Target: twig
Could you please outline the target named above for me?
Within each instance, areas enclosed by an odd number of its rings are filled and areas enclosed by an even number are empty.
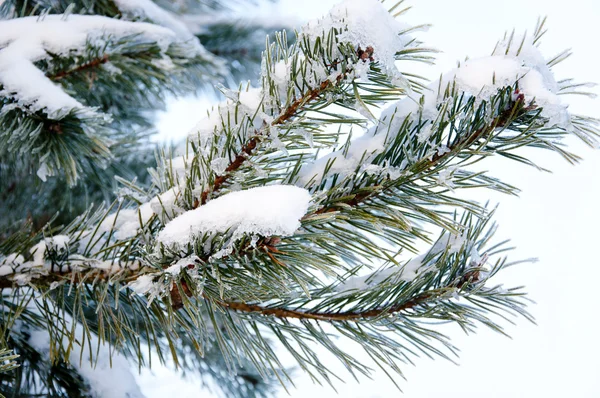
[[[264,307],[260,305],[237,302],[233,302],[214,300],[217,304],[230,310],[239,312],[260,314],[280,318],[325,321],[331,322],[340,321],[350,321],[354,322],[366,319],[378,318],[408,310],[418,306],[427,302],[434,297],[439,297],[441,292],[437,290],[432,291],[426,291],[419,294],[410,299],[387,308],[379,308],[363,311],[328,312],[312,311],[303,311],[274,307]],[[480,277],[480,273],[478,269],[467,270],[455,285],[450,287],[461,289],[468,284],[472,284],[478,282]],[[204,293],[202,298],[209,299]]]
[[[87,63],[81,65],[75,68],[65,71],[60,72],[54,75],[48,75],[46,76],[52,80],[60,80],[72,74],[96,67],[109,62],[109,58],[108,54],[104,54],[101,58],[95,59]]]
[[[463,139],[456,142],[450,147],[450,151],[442,154],[438,152],[430,159],[424,159],[423,164],[420,168],[419,172],[435,166],[442,161],[454,154],[457,149],[469,147],[492,132],[497,128],[502,128],[506,126],[508,122],[512,119],[515,113],[515,107],[511,107],[502,113],[497,117],[488,125],[477,130],[473,133]],[[375,191],[371,192],[365,192],[359,193],[344,203],[345,204],[353,207],[357,206],[369,198],[383,192],[381,191]],[[311,213],[304,216],[303,219],[307,219],[315,215],[324,214],[336,211],[340,207],[337,205],[325,206]],[[520,110],[522,109],[528,111],[534,109],[531,107],[521,107],[523,104],[520,98],[514,105]]]
[[[225,170],[225,173],[216,177],[212,185],[202,192],[200,200],[194,203],[193,208],[206,204],[210,194],[219,191],[223,186],[231,177],[233,172],[239,169],[253,152],[259,143],[265,136],[266,130],[266,126],[258,131],[242,148],[240,152],[231,162]],[[280,125],[297,115],[300,108],[317,98],[320,94],[333,84],[330,80],[326,80],[317,87],[309,91],[302,97],[291,103],[280,116],[273,121],[269,126],[275,126]],[[337,77],[337,83],[344,78],[346,74],[342,74]]]

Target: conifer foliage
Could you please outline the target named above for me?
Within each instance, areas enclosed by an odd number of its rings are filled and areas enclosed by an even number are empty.
[[[494,240],[493,210],[466,198],[462,190],[479,187],[516,195],[517,188],[496,179],[480,167],[490,155],[535,166],[524,146],[548,150],[573,163],[580,159],[564,145],[569,135],[595,147],[599,121],[568,112],[566,94],[586,94],[587,85],[555,78],[551,69],[570,54],[545,57],[538,48],[546,27],[541,19],[532,35],[506,35],[486,58],[468,59],[430,84],[413,72],[433,62],[433,52],[417,39],[420,29],[401,22],[405,9],[401,1],[345,0],[292,35],[284,31],[268,37],[260,57],[255,33],[270,30],[227,18],[237,1],[8,1],[0,2],[0,241],[0,391],[7,396],[51,395],[58,396],[142,397],[133,370],[168,361],[229,397],[269,396],[293,383],[292,373],[279,358],[283,350],[317,381],[335,384],[337,376],[317,353],[325,348],[353,374],[370,374],[374,363],[395,380],[414,355],[450,357],[457,351],[437,323],[453,322],[469,332],[482,325],[503,333],[502,323],[512,314],[530,319],[524,290],[495,285],[494,276],[517,261],[507,259],[505,245]],[[163,107],[167,96],[198,92],[220,81],[226,83],[255,72],[248,84],[217,86],[225,99],[200,120],[183,146],[155,151],[147,139],[152,130],[152,111]],[[365,350],[373,363],[360,362],[340,337]]]

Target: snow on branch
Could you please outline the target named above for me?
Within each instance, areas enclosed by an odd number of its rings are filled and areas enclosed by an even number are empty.
[[[346,106],[351,102],[360,112],[366,108],[356,93],[356,82],[369,83],[369,73],[375,73],[372,66],[377,65],[387,73],[387,79],[397,83],[404,81],[395,64],[396,54],[406,48],[412,40],[406,34],[407,26],[397,21],[377,0],[361,1],[347,0],[336,6],[327,17],[310,22],[299,33],[296,45],[288,48],[284,34],[266,49],[263,60],[260,88],[248,87],[235,91],[221,88],[227,100],[219,105],[195,126],[188,138],[201,149],[186,163],[187,169],[178,168],[179,175],[176,185],[180,185],[181,179],[194,178],[192,196],[198,200],[194,207],[205,204],[232,180],[232,175],[249,162],[249,158],[259,153],[279,151],[284,154],[298,146],[298,136],[302,137],[308,147],[319,145],[330,146],[333,140],[331,136],[314,134],[322,122],[312,121],[306,113],[310,107],[338,101]],[[368,88],[378,95],[378,83]],[[374,17],[378,24],[370,23]]]
[[[259,88],[248,87],[237,92],[233,92],[229,90],[224,90],[227,97],[226,101],[216,106],[216,109],[210,112],[207,117],[201,119],[193,128],[189,136],[191,140],[198,141],[204,148],[211,144],[213,140],[220,140],[224,135],[222,130],[231,123],[236,127],[241,127],[246,134],[242,138],[248,138],[248,135],[265,128],[264,123],[268,122],[268,117],[262,111],[263,94]]]
[[[184,248],[196,238],[205,237],[206,259],[218,259],[231,253],[234,243],[243,236],[250,236],[255,243],[259,238],[274,236],[283,237],[293,235],[300,226],[300,221],[307,211],[312,197],[306,190],[294,186],[272,185],[226,194],[196,209],[185,212],[178,210],[180,215],[172,219],[165,214],[173,203],[172,190],[164,193],[143,204],[137,209],[125,209],[106,217],[96,230],[86,230],[75,239],[62,235],[42,239],[29,250],[29,259],[18,253],[0,257],[0,278],[25,286],[34,279],[44,278],[54,288],[58,282],[66,282],[69,275],[80,274],[85,278],[86,273],[91,272],[98,278],[105,280],[111,277],[129,275],[142,269],[144,261],[130,260],[123,262],[116,260],[101,260],[81,255],[93,241],[92,252],[108,244],[109,235],[114,237],[112,242],[125,241],[137,235],[155,215],[160,217],[167,223],[156,238],[157,248],[159,244],[175,248]],[[228,238],[218,252],[210,252],[212,240],[221,234]],[[143,275],[134,285],[150,283],[155,275]],[[163,271],[170,274],[178,274],[182,266],[177,264]],[[190,262],[184,259],[181,264]]]
[[[68,235],[58,235],[51,237],[43,238],[29,250],[28,261],[22,254],[14,253],[7,256],[0,256],[0,278],[5,278],[20,285],[25,285],[29,283],[35,278],[39,279],[49,276],[48,280],[56,284],[61,280],[60,276],[89,271],[95,272],[104,277],[114,275],[118,273],[137,271],[140,267],[140,261],[132,261],[125,263],[115,260],[101,260],[93,258],[88,258],[73,252],[69,244],[71,239]],[[4,279],[0,285],[7,286]]]
[[[101,212],[81,217],[54,237],[12,247],[13,254],[0,257],[0,287],[17,288],[24,285],[53,289],[91,284],[89,292],[99,303],[110,292],[150,305],[156,317],[138,318],[146,330],[196,331],[203,336],[211,317],[211,332],[239,344],[262,372],[279,365],[267,361],[277,357],[259,325],[264,325],[288,347],[291,340],[307,355],[295,356],[301,367],[314,369],[325,378],[329,376],[311,347],[324,345],[351,369],[363,370],[361,364],[336,347],[329,333],[307,321],[331,322],[342,333],[362,344],[378,364],[398,370],[398,362],[408,359],[404,340],[425,353],[445,354],[436,347],[438,342],[453,351],[446,337],[425,325],[427,320],[453,321],[469,331],[479,322],[501,332],[492,315],[519,314],[529,317],[520,291],[485,287],[488,279],[507,265],[504,246],[496,244],[481,254],[493,233],[485,207],[446,192],[456,186],[480,186],[513,193],[515,189],[483,174],[459,171],[473,157],[496,154],[515,155],[513,149],[530,146],[556,150],[555,139],[577,127],[558,97],[562,89],[532,40],[501,42],[491,57],[466,61],[417,96],[410,88],[423,86],[405,79],[396,66],[399,52],[412,53],[412,41],[404,34],[410,29],[395,20],[378,0],[345,0],[324,18],[309,23],[298,35],[298,42],[290,48],[283,33],[264,52],[260,88],[242,87],[237,91],[222,89],[228,100],[195,127],[184,156],[167,160],[153,174],[155,191],[141,201],[133,184],[128,185],[139,206],[134,209],[126,205],[111,215]],[[364,128],[364,119],[335,113],[334,105],[362,113],[370,105],[386,104],[402,95],[407,96],[384,111],[373,127],[331,154],[344,131],[328,135],[323,131],[333,124]],[[141,0],[123,6],[138,17],[170,24],[169,15]],[[402,262],[398,254],[414,248],[419,241],[429,241],[428,228],[434,226],[446,231],[426,253]],[[127,341],[117,327],[128,323],[114,316],[116,342]],[[365,275],[381,262],[393,266]],[[216,309],[238,312],[241,316],[222,316]],[[187,315],[178,316],[171,312],[184,307]],[[88,30],[82,28],[83,42],[89,41]],[[119,294],[118,287],[139,294]],[[320,149],[330,153],[318,160]],[[41,336],[41,348],[50,344]],[[291,324],[286,318],[306,321]],[[32,65],[36,58],[23,58]]]
[[[306,213],[312,196],[305,190],[294,186],[273,185],[229,193],[211,201],[205,205],[182,214],[166,224],[165,228],[158,234],[158,242],[168,246],[184,247],[191,242],[193,238],[205,235],[222,234],[226,233],[231,235],[230,242],[219,252],[212,255],[214,259],[228,254],[236,240],[243,235],[267,237],[274,235],[283,236],[291,236],[300,226],[300,220]]]
[[[109,37],[121,38],[133,35],[158,44],[164,54],[170,45],[179,40],[173,30],[147,23],[123,21],[99,16],[68,15],[48,15],[44,17],[26,17],[0,21],[0,95],[14,100],[17,107],[27,108],[30,112],[43,111],[51,119],[59,119],[71,111],[78,110],[86,114],[96,114],[96,110],[85,106],[67,93],[36,67],[35,63],[42,60],[50,60],[52,56],[72,57],[83,55],[88,45],[101,46]],[[198,43],[197,51],[201,51],[201,47]]]
[[[409,87],[406,81],[395,65],[396,54],[406,47],[411,38],[403,34],[409,30],[410,26],[399,21],[377,0],[345,0],[331,9],[328,15],[323,18],[311,21],[303,27],[300,38],[305,38],[314,42],[317,38],[324,38],[332,28],[337,32],[337,40],[342,43],[349,43],[361,52],[356,66],[358,70],[365,70],[366,61],[377,61],[392,79],[392,84]],[[343,58],[342,53],[332,54],[332,58]]]
[[[263,65],[263,88],[266,94],[265,103],[274,107],[286,105],[301,95],[297,92],[318,89],[328,82],[333,86],[358,81],[369,83],[374,64],[378,66],[391,82],[402,90],[411,91],[410,84],[400,72],[396,63],[397,55],[408,48],[413,48],[417,44],[407,33],[411,28],[397,20],[376,0],[345,0],[333,8],[327,16],[308,22],[299,32],[295,52],[282,57],[278,55],[265,58]],[[353,102],[357,112],[364,113],[364,105],[352,92]]]
[[[177,186],[154,197],[150,200],[141,204],[136,208],[122,209],[106,217],[102,222],[99,227],[100,232],[110,233],[112,230],[116,239],[126,240],[133,237],[151,221],[154,216],[158,216],[163,221],[171,219],[184,211],[179,204],[181,197],[181,189]],[[183,186],[183,180],[181,182]]]
[[[400,282],[398,281],[412,282],[424,273],[437,271],[435,262],[443,253],[452,254],[459,252],[465,247],[471,247],[471,261],[477,266],[482,266],[481,256],[473,246],[473,242],[469,242],[463,235],[459,235],[452,233],[446,231],[426,253],[413,258],[400,267],[392,267],[381,270],[362,276],[354,276],[345,280],[337,286],[335,290],[340,293],[344,293],[365,290],[386,281]]]
[[[475,106],[490,102],[501,90],[514,88],[514,99],[540,110],[540,116],[546,120],[545,125],[571,132],[573,128],[566,104],[559,98],[560,88],[550,68],[542,55],[531,39],[523,37],[518,47],[513,41],[512,48],[509,41],[504,41],[499,44],[492,56],[467,60],[457,67],[429,85],[427,91],[420,97],[407,96],[384,110],[377,124],[361,137],[346,144],[343,148],[304,166],[299,174],[298,185],[303,186],[318,184],[329,176],[337,175],[344,178],[360,169],[369,170],[369,163],[387,148],[404,126],[420,126],[414,129],[415,139],[430,146],[428,156],[449,151],[447,146],[439,146],[430,139],[444,118],[444,114],[457,98],[464,102],[471,98],[475,99]],[[409,163],[405,164],[390,171],[397,176],[405,171]],[[411,143],[412,139],[405,143]]]

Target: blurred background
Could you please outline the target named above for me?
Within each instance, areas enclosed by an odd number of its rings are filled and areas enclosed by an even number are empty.
[[[471,192],[480,200],[500,204],[496,217],[500,225],[496,240],[510,239],[517,249],[511,255],[512,259],[538,257],[538,263],[520,265],[503,272],[496,281],[510,287],[525,285],[535,303],[530,308],[538,323],[534,326],[521,317],[506,328],[512,340],[483,328],[475,336],[466,336],[457,328],[440,326],[440,331],[449,334],[462,352],[455,364],[441,359],[422,358],[404,369],[406,380],[397,380],[402,392],[379,370],[373,379],[352,380],[341,365],[332,360],[331,365],[346,382],[336,382],[337,393],[328,386],[316,385],[298,370],[295,385],[287,392],[281,390],[280,397],[327,397],[338,396],[346,398],[429,397],[600,397],[600,323],[598,319],[600,268],[600,213],[597,206],[600,193],[600,152],[591,150],[574,141],[569,143],[585,160],[573,167],[557,157],[531,151],[531,157],[541,165],[552,170],[552,175],[497,159],[487,160],[487,168],[496,176],[522,189],[520,197],[504,197],[487,192]],[[464,58],[489,55],[506,30],[532,31],[538,17],[547,15],[549,31],[542,41],[542,51],[548,58],[567,48],[572,48],[575,55],[555,68],[558,79],[572,77],[579,81],[600,81],[600,24],[600,2],[596,0],[411,0],[406,3],[414,8],[401,19],[412,25],[431,24],[429,31],[419,33],[419,38],[429,46],[442,50],[435,65],[418,71],[432,80]],[[177,142],[184,139],[188,132],[218,98],[208,93],[205,97],[172,101],[167,112],[159,116],[157,123],[160,134],[156,140]],[[337,1],[329,0],[281,0],[276,5],[265,3],[239,12],[300,27],[308,19],[323,15]],[[182,379],[169,368],[155,368],[140,375],[139,383],[148,398],[176,394],[178,398],[211,397],[193,378]],[[572,97],[568,99],[572,112],[600,117],[600,100]]]

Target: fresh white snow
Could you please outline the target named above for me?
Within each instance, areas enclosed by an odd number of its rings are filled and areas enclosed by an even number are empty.
[[[223,127],[231,125],[231,128],[234,129],[244,123],[251,123],[250,132],[261,129],[263,123],[267,122],[266,117],[259,108],[263,100],[263,94],[260,88],[249,87],[238,92],[233,92],[229,90],[223,90],[228,99],[223,103],[218,105],[205,117],[199,121],[189,134],[189,138],[195,141],[199,141],[202,147],[209,145],[214,138],[215,134],[219,134]]]
[[[425,261],[426,258],[433,259],[445,252],[452,254],[459,252],[469,242],[461,235],[445,232],[426,253],[413,258],[400,267],[392,267],[381,270],[362,276],[355,276],[347,279],[336,287],[336,291],[340,293],[347,293],[355,291],[365,290],[371,287],[386,281],[401,282],[399,281],[411,282],[421,275],[431,270],[435,265],[435,261]],[[481,261],[479,254],[475,248],[471,248],[472,261]]]
[[[178,185],[156,196],[149,201],[141,204],[136,208],[122,209],[107,216],[100,225],[99,231],[107,233],[112,230],[115,238],[122,240],[128,239],[137,235],[139,231],[145,227],[155,214],[164,222],[165,222],[183,212],[182,208],[179,204],[179,200],[181,196],[181,190]]]
[[[353,173],[362,164],[368,163],[379,153],[384,150],[385,139],[385,135],[381,134],[373,135],[368,133],[363,136],[354,140],[345,153],[343,150],[333,152],[307,165],[300,170],[298,183],[301,187],[312,183],[319,184],[325,176],[326,169],[328,175],[338,174],[344,176]]]
[[[168,246],[179,245],[184,246],[191,242],[193,238],[205,234],[226,233],[231,234],[233,241],[244,234],[267,236],[277,235],[282,236],[292,235],[300,226],[300,220],[306,213],[312,196],[304,189],[292,186],[280,185],[273,185],[249,189],[230,193],[217,198],[198,208],[184,213],[168,223],[158,236],[158,242]]]
[[[406,88],[405,80],[395,65],[395,54],[406,46],[408,40],[406,36],[400,34],[408,30],[409,26],[395,19],[378,0],[345,0],[332,8],[328,15],[323,18],[311,21],[303,27],[302,34],[311,39],[325,35],[333,28],[338,29],[338,41],[352,44],[355,48],[364,50],[371,46],[374,51],[373,57],[394,80],[396,84],[402,85]]]
[[[105,232],[114,231],[114,236],[118,239],[127,239],[136,235],[139,229],[146,225],[155,214],[152,208],[152,204],[148,202],[141,205],[136,209],[123,209],[106,217],[99,227],[100,231]]]
[[[170,266],[166,268],[161,272],[156,272],[142,275],[133,281],[129,283],[129,287],[137,293],[142,294],[150,293],[150,299],[152,300],[154,296],[161,293],[162,285],[154,280],[162,275],[178,276],[182,270],[187,268],[191,265],[194,266],[199,262],[199,258],[194,255],[183,258],[180,259]]]
[[[50,58],[50,53],[60,56],[71,56],[83,53],[87,43],[100,41],[107,36],[120,37],[135,34],[156,42],[165,50],[172,43],[178,39],[172,30],[154,24],[124,21],[100,16],[68,15],[47,15],[43,17],[34,16],[0,21],[0,86],[3,86],[0,95],[16,100],[18,106],[27,107],[32,111],[43,111],[52,119],[60,119],[67,111],[78,110],[86,114],[96,114],[95,110],[85,106],[65,92],[59,85],[54,83],[40,70],[35,67],[34,62]],[[42,171],[40,178],[45,175]]]
[[[502,45],[498,45],[495,55],[467,60],[458,67],[447,73],[439,80],[433,82],[423,96],[423,105],[419,106],[418,98],[406,98],[399,101],[383,112],[381,119],[385,120],[394,115],[396,126],[403,122],[405,117],[412,115],[415,119],[420,112],[425,119],[434,121],[438,112],[436,108],[443,102],[443,94],[448,86],[455,84],[457,91],[476,98],[480,102],[487,101],[501,89],[514,86],[518,82],[520,93],[524,95],[527,103],[535,101],[536,106],[544,109],[542,115],[550,117],[549,125],[557,125],[568,129],[568,114],[566,110],[566,105],[562,105],[558,93],[558,86],[540,51],[531,42],[525,41],[519,54],[512,52],[505,54],[501,51]]]
[[[378,155],[395,136],[407,118],[412,124],[420,120],[428,121],[417,133],[416,139],[420,142],[428,141],[433,131],[434,125],[439,115],[438,107],[445,101],[443,97],[447,87],[455,85],[458,92],[475,98],[478,103],[489,100],[500,89],[514,86],[518,81],[519,93],[523,95],[526,103],[534,102],[537,107],[542,108],[541,116],[548,118],[548,125],[570,130],[570,118],[566,105],[562,103],[558,94],[559,88],[541,53],[530,41],[525,41],[518,55],[515,48],[507,53],[500,43],[494,55],[465,61],[458,67],[442,76],[442,78],[432,83],[421,98],[405,97],[383,111],[379,120],[379,124],[341,150],[335,151],[304,166],[299,173],[298,186],[305,186],[310,182],[317,185],[324,178],[336,174],[343,178],[368,163]],[[452,172],[440,176],[439,181],[441,185],[448,185]],[[446,147],[432,148],[432,152],[445,153],[450,150]],[[324,171],[330,166],[328,173]]]
[[[145,274],[147,275],[142,275],[137,278],[128,285],[132,290],[139,294],[145,294],[151,291],[155,285],[153,281],[156,274]]]
[[[49,254],[58,254],[62,255],[67,254],[71,238],[65,235],[58,235],[51,237],[43,238],[29,250],[31,257],[27,262],[22,255],[15,253],[5,256],[0,256],[0,276],[7,276],[18,284],[23,285],[29,283],[32,279],[47,275],[53,272],[58,273],[65,274],[72,271],[78,271],[97,270],[107,274],[113,274],[125,270],[135,270],[139,269],[141,265],[139,261],[131,261],[126,264],[121,263],[117,261],[103,260],[99,260],[94,258],[88,258],[72,252],[59,264],[50,260]]]

